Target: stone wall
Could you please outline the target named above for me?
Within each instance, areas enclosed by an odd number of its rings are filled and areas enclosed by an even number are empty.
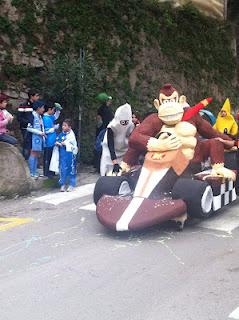
[[[227,1],[225,0],[159,0],[159,2],[171,2],[175,4],[177,6],[186,4],[190,2],[194,4],[196,6],[204,13],[207,15],[217,18],[222,19],[224,19],[226,14],[225,10],[226,4]]]

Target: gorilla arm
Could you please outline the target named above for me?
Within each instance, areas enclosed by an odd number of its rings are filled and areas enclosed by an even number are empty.
[[[139,151],[137,152],[143,152],[147,151],[147,145],[150,138],[155,137],[160,131],[163,125],[163,123],[159,118],[157,114],[157,113],[153,114],[152,114],[145,119],[141,124],[141,125],[135,128],[132,133],[129,139],[129,147]]]
[[[160,138],[156,139],[155,137],[160,131],[164,123],[159,119],[158,114],[155,113],[149,116],[142,122],[140,126],[136,127],[133,131],[129,139],[129,145],[128,150],[124,156],[123,161],[121,164],[121,167],[125,167],[127,172],[130,166],[137,165],[140,154],[143,154],[148,151],[159,151],[172,150],[176,149],[180,147],[181,143],[178,138],[177,138],[172,134],[169,138],[166,134],[162,134]]]
[[[130,167],[138,164],[138,160],[140,155],[143,154],[148,151],[147,147],[148,141],[152,138],[156,140],[158,140],[152,137],[154,137],[158,134],[161,129],[163,125],[162,121],[158,118],[158,114],[154,113],[147,117],[139,126],[135,128],[129,138],[129,144],[128,149],[126,153],[123,158],[123,161],[120,166],[127,169],[124,171],[127,171]]]
[[[215,130],[207,121],[203,119],[199,116],[197,116],[196,122],[196,126],[199,134],[203,137],[208,138],[220,138],[223,140],[227,140],[231,141],[230,137]],[[236,176],[234,172],[231,170],[224,167],[224,162],[217,161],[219,162],[212,163],[212,171],[210,175],[211,176],[218,176],[229,179],[230,180],[236,180]],[[221,141],[222,140],[216,139],[218,140],[222,143],[223,143],[225,147],[229,149],[231,148],[230,144],[226,144]]]
[[[158,139],[151,137],[148,142],[147,145],[147,150],[150,151],[160,152],[161,151],[173,150],[177,149],[182,145],[181,140],[174,134],[170,134],[172,135],[168,136],[167,133],[163,133]]]
[[[196,115],[196,124],[197,132],[204,138],[210,139],[213,138],[220,138],[224,140],[228,140],[231,141],[232,139],[227,135],[223,134],[219,132],[210,125],[209,122],[204,119],[199,115]],[[229,146],[228,148],[230,148]]]

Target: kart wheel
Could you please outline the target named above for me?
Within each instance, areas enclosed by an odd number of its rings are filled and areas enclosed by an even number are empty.
[[[127,178],[120,176],[101,176],[96,183],[93,196],[94,200],[95,205],[103,195],[127,195],[131,193],[131,189],[128,182]]]
[[[175,184],[172,191],[172,199],[182,199],[186,203],[189,215],[195,217],[201,218],[205,218],[209,217],[212,213],[213,199],[213,192],[211,186],[207,182],[203,181],[185,179],[181,178]]]

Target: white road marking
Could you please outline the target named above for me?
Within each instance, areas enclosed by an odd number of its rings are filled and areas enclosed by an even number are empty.
[[[230,319],[234,319],[238,320],[239,318],[239,307],[233,311],[229,316]]]
[[[203,228],[217,230],[226,232],[230,233],[235,229],[239,227],[239,211],[238,211],[234,208],[233,212],[226,212],[226,211],[221,215],[215,215],[215,217],[210,218],[207,220],[203,221],[196,225]],[[228,208],[227,209],[232,211],[232,209]]]
[[[96,205],[93,203],[89,203],[91,204],[88,204],[84,206],[83,206],[79,208],[82,209],[90,211],[95,211],[96,209]]]
[[[43,202],[51,204],[56,205],[72,200],[79,198],[81,198],[85,196],[92,195],[94,190],[95,185],[93,182],[92,184],[88,184],[77,187],[71,192],[63,192],[51,193],[44,196],[39,197],[34,199],[36,201]]]

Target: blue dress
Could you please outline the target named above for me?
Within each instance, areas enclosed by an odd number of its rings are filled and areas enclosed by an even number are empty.
[[[43,150],[44,140],[42,136],[38,134],[34,133],[32,133],[32,150],[35,151],[41,151]],[[32,124],[33,129],[35,129],[39,131],[43,132],[44,129],[43,124],[42,117],[34,111],[33,112],[33,117],[34,115],[33,122],[33,126]]]
[[[69,184],[70,186],[75,187],[76,183],[76,155],[73,154],[73,152],[67,151],[65,146],[61,146],[60,148],[59,146],[59,156],[60,178],[59,182],[61,186],[66,184],[68,179],[69,179]],[[57,142],[61,142],[65,141],[67,137],[67,133],[61,132],[58,136],[56,140]]]

